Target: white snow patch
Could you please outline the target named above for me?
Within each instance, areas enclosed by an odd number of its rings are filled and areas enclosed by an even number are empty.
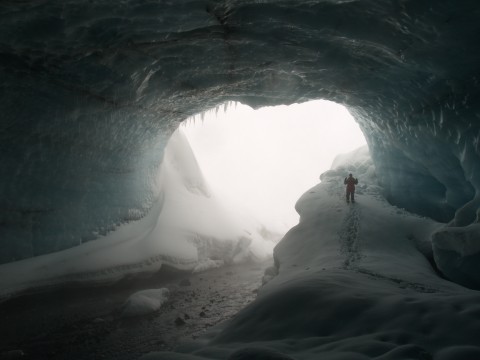
[[[194,273],[196,273],[220,267],[224,265],[224,261],[222,260],[216,260],[208,259],[204,261],[203,261],[196,265],[194,269],[193,270]]]
[[[149,289],[140,291],[133,294],[128,298],[123,306],[121,317],[125,317],[140,316],[147,315],[154,312],[158,311],[164,303],[168,300],[169,294],[169,290],[166,288],[159,289]]]

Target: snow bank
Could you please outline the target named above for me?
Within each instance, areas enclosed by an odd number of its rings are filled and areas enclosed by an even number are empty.
[[[258,233],[264,228],[245,214],[237,217],[212,192],[205,180],[192,151],[184,135],[178,131],[172,137],[165,151],[163,165],[158,174],[155,192],[162,194],[143,218],[132,208],[131,213],[135,220],[125,224],[93,241],[59,252],[6,264],[0,265],[0,298],[28,289],[54,286],[65,283],[103,283],[116,281],[128,274],[135,274],[158,271],[164,264],[183,270],[205,269],[213,264],[234,263],[249,260],[263,260],[271,256],[275,242],[266,239]]]
[[[259,292],[257,299],[230,321],[213,330],[206,343],[179,347],[181,355],[164,352],[150,354],[142,359],[253,359],[258,355],[261,359],[388,360],[423,359],[462,360],[476,359],[480,353],[478,338],[480,331],[480,293],[442,279],[433,267],[424,250],[433,233],[441,229],[443,225],[390,205],[381,195],[381,189],[375,181],[375,170],[365,148],[347,156],[340,157],[334,162],[335,168],[323,174],[321,183],[308,191],[301,197],[296,206],[301,222],[289,231],[275,249],[274,254],[277,271],[269,269],[266,284]],[[350,172],[360,179],[355,204],[345,204],[343,178]],[[264,349],[263,358],[252,349]]]
[[[159,310],[164,303],[168,300],[169,294],[169,290],[166,288],[162,288],[160,289],[153,289],[143,290],[135,293],[130,296],[126,301],[122,308],[121,317],[127,317],[140,316],[149,314]]]
[[[465,227],[446,227],[437,232],[433,236],[433,249],[436,263],[441,271],[450,279],[463,285],[480,290],[480,224],[476,223]]]
[[[220,267],[224,265],[224,261],[220,260],[215,260],[207,259],[207,260],[200,262],[193,270],[194,273],[199,272],[205,271],[209,269],[212,269]]]

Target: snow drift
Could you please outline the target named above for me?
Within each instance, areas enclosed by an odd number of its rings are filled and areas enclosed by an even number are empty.
[[[181,121],[231,100],[254,106],[285,104],[323,98],[346,105],[357,119],[367,139],[386,199],[398,206],[445,223],[452,222],[451,245],[441,240],[435,254],[446,274],[456,279],[458,273],[471,273],[471,265],[458,263],[456,242],[477,235],[472,226],[479,223],[480,189],[480,84],[478,78],[480,48],[477,44],[480,28],[478,3],[470,0],[376,1],[311,0],[259,1],[103,1],[55,0],[47,1],[4,1],[0,7],[0,116],[0,262],[5,263],[59,251],[94,241],[126,221],[146,215],[161,196],[155,189],[156,175],[169,137]]]
[[[153,353],[141,358],[151,360],[170,359],[260,359],[393,360],[416,359],[466,360],[479,358],[480,354],[478,335],[480,331],[479,293],[443,279],[432,265],[431,235],[445,225],[391,205],[383,198],[368,151],[364,148],[350,155],[337,158],[333,169],[321,175],[322,182],[305,193],[295,206],[301,217],[300,223],[290,230],[274,251],[278,274],[261,289],[256,300],[233,319],[213,331],[203,344],[180,346],[177,353]],[[351,171],[359,180],[355,204],[345,204],[343,179]],[[276,273],[269,270],[270,279]]]
[[[161,195],[144,217],[140,216],[131,208],[132,217],[138,219],[130,221],[98,239],[67,250],[6,264],[0,265],[0,297],[11,295],[23,290],[29,290],[67,283],[108,283],[132,275],[157,272],[164,264],[183,270],[200,271],[226,263],[233,263],[248,260],[262,260],[271,255],[274,244],[273,240],[265,240],[258,232],[263,226],[246,215],[236,218],[240,214],[230,212],[211,191],[202,174],[186,138],[179,130],[172,137],[166,149],[162,166],[156,177],[155,191]]]

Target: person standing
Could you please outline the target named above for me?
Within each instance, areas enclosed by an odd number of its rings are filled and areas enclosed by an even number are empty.
[[[344,184],[346,185],[346,199],[347,203],[349,203],[351,198],[351,202],[354,203],[355,201],[354,197],[355,191],[355,187],[358,183],[358,179],[353,177],[354,176],[350,173],[344,180]]]

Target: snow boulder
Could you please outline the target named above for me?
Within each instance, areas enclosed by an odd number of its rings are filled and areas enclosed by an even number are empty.
[[[475,289],[480,289],[480,224],[478,223],[463,227],[446,227],[432,235],[432,244],[436,263],[441,272],[448,278],[453,281],[468,287]]]
[[[148,315],[149,314],[159,310],[164,303],[168,300],[169,294],[169,290],[166,288],[159,289],[153,289],[143,290],[133,294],[127,300],[123,306],[121,317],[128,317]]]

